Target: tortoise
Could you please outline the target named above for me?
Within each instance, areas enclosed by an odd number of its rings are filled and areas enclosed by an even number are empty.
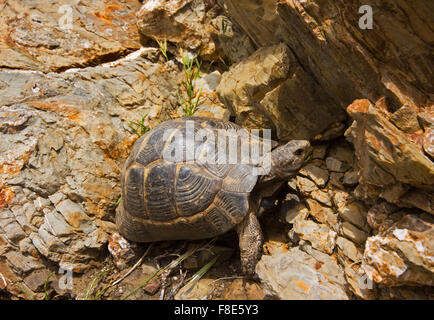
[[[191,240],[215,237],[235,228],[238,232],[242,271],[248,275],[253,276],[256,264],[260,257],[263,237],[258,217],[264,210],[265,199],[270,199],[278,188],[302,166],[312,149],[309,142],[305,140],[293,140],[281,146],[274,145],[268,151],[271,160],[268,173],[260,175],[252,170],[258,167],[258,162],[241,161],[240,144],[244,142],[250,144],[255,140],[263,157],[267,152],[264,148],[264,139],[259,137],[248,139],[247,131],[232,122],[200,117],[187,117],[167,121],[160,124],[137,140],[127,160],[121,177],[122,197],[116,213],[116,223],[120,233],[132,242],[150,242],[166,240]],[[219,142],[229,137],[237,138],[237,161],[229,162],[228,148],[210,154],[214,161],[203,161],[204,150],[215,150]],[[196,139],[200,132],[213,133],[218,139]],[[187,147],[193,145],[203,157],[195,155]],[[175,150],[184,156],[168,160],[168,155],[172,156]],[[188,134],[187,130],[189,123],[193,128],[194,135]],[[222,161],[224,154],[226,161]]]

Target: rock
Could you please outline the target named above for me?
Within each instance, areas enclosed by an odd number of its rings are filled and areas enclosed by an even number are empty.
[[[22,282],[29,276],[18,271],[22,267],[29,275],[42,267],[38,264],[21,262],[31,259],[70,269],[75,273],[86,273],[94,267],[102,268],[101,262],[106,255],[108,236],[107,232],[113,233],[113,208],[120,194],[119,178],[125,161],[137,137],[129,126],[131,120],[139,121],[147,112],[146,125],[152,126],[165,119],[177,103],[176,92],[178,72],[168,66],[151,62],[145,58],[146,52],[154,52],[155,48],[142,48],[123,58],[96,66],[71,69],[56,73],[27,72],[16,70],[0,70],[0,123],[0,243],[4,238],[0,251],[2,255],[7,254],[18,267],[10,268],[16,282]],[[42,277],[30,278],[29,286],[42,290],[38,284]],[[81,286],[72,287],[71,294],[81,294]],[[47,60],[47,64],[39,67],[49,70],[56,67]],[[20,292],[7,285],[8,290],[21,296]],[[128,9],[124,13],[128,18]]]
[[[385,201],[383,201],[371,207],[368,211],[367,217],[367,221],[370,227],[377,232],[382,232],[389,228],[394,222],[396,222],[402,218],[402,212],[396,212],[400,209],[395,206]]]
[[[299,174],[307,177],[313,181],[319,186],[317,187],[323,188],[326,184],[328,180],[328,171],[317,166],[313,164],[308,164],[299,170]]]
[[[323,132],[313,137],[313,141],[326,141],[335,139],[344,135],[345,129],[346,129],[344,124],[340,122],[337,122],[333,124]]]
[[[44,289],[44,286],[50,274],[50,271],[46,269],[40,269],[42,270],[37,270],[30,273],[30,275],[25,278],[24,281],[27,286],[33,291],[35,292],[39,290]]]
[[[161,282],[158,277],[155,277],[147,283],[143,288],[143,289],[147,294],[152,295],[156,294],[160,288],[161,286]]]
[[[352,224],[348,222],[343,222],[340,229],[340,234],[354,242],[358,244],[363,244],[366,240],[368,236],[369,235],[365,232],[361,230]]]
[[[333,250],[335,246],[336,242],[337,233],[331,230],[324,225],[320,224],[316,224],[315,222],[308,220],[297,220],[294,224],[294,230],[300,238],[304,240],[309,241],[313,248],[319,250],[328,254],[332,254]]]
[[[334,172],[330,172],[329,186],[336,187],[334,188],[340,189],[344,189],[343,180],[344,174],[342,173]]]
[[[353,117],[357,124],[354,130],[355,139],[354,143],[358,160],[358,165],[361,169],[360,174],[366,182],[376,185],[387,185],[391,183],[390,175],[398,181],[417,187],[426,188],[434,184],[434,163],[424,155],[419,148],[414,145],[403,133],[387,120],[387,112],[372,104],[367,100],[356,100],[347,109],[348,113]],[[376,173],[372,169],[378,166],[387,173],[385,175],[380,175],[372,176]]]
[[[358,268],[354,265],[345,265],[344,270],[347,281],[350,289],[356,296],[366,300],[378,299],[376,293],[373,282],[367,276],[364,272],[363,268],[358,267]],[[357,268],[357,270],[353,269]]]
[[[356,171],[347,171],[344,175],[343,180],[343,184],[347,186],[353,187],[358,184],[359,177],[358,176],[358,172]]]
[[[397,203],[399,206],[406,207],[413,207],[418,208],[426,212],[434,215],[434,195],[432,192],[413,188],[408,191],[402,195]]]
[[[420,125],[424,130],[429,129],[427,128],[434,129],[434,107],[431,106],[426,108],[417,114],[417,118]]]
[[[434,159],[434,129],[430,128],[427,128],[425,133],[423,137],[423,148],[426,153],[427,154],[432,158],[430,159]]]
[[[414,133],[420,129],[419,123],[417,118],[418,108],[414,106],[403,105],[403,106],[393,113],[390,118],[391,122],[397,126],[401,130],[406,133]]]
[[[311,249],[313,256],[302,251],[298,248],[292,248],[287,252],[282,250],[273,252],[272,256],[263,255],[256,267],[256,271],[261,281],[264,285],[267,294],[278,297],[283,300],[289,299],[294,300],[302,299],[317,300],[327,299],[340,300],[345,300],[349,298],[344,288],[345,281],[342,270],[336,262],[326,254],[322,254]]]
[[[135,24],[135,13],[139,8],[139,2],[134,0],[120,1],[115,1],[108,4],[102,0],[87,2],[62,0],[54,2],[41,0],[36,8],[32,2],[14,2],[3,8],[3,13],[0,19],[0,68],[28,70],[37,70],[45,72],[54,71],[58,72],[74,67],[90,66],[109,60],[115,60],[140,47],[139,36]],[[35,92],[39,87],[34,83],[35,87]]]
[[[314,200],[310,199],[306,199],[307,202],[310,210],[309,213],[316,220],[330,227],[337,232],[338,228],[338,215],[330,208],[323,206],[318,202]]]
[[[222,80],[217,89],[217,93],[220,99],[236,116],[236,123],[248,128],[272,128],[280,140],[298,139],[299,138],[308,139],[323,131],[339,119],[344,117],[341,110],[335,106],[329,94],[320,90],[313,79],[302,69],[289,49],[283,44],[259,49],[248,58],[233,66],[222,76]],[[316,91],[315,95],[309,93],[312,89]]]
[[[283,215],[285,221],[289,224],[293,224],[298,220],[304,220],[308,217],[309,211],[303,203],[299,202],[288,201],[284,201],[282,204],[282,217]]]
[[[176,300],[201,300],[205,298],[210,294],[212,293],[212,286],[214,279],[201,278],[196,284],[192,290],[188,292],[189,286],[185,286],[178,291],[174,298]]]
[[[6,206],[10,204],[15,195],[13,191],[13,188],[6,188],[2,186],[0,189],[0,209],[2,209]]]
[[[328,193],[320,190],[315,190],[311,193],[311,197],[321,203],[327,206],[332,206],[332,203],[330,197]]]
[[[142,36],[159,40],[166,40],[174,43],[178,46],[185,49],[197,51],[199,55],[211,60],[218,58],[214,41],[212,35],[216,33],[211,24],[211,20],[215,18],[216,12],[206,7],[205,1],[179,0],[163,0],[161,1],[149,1],[145,2],[137,13],[137,27]]]
[[[344,172],[348,170],[349,169],[349,165],[344,162],[339,160],[332,157],[327,157],[326,159],[326,163],[328,170],[335,172]]]
[[[339,215],[342,219],[351,223],[363,230],[368,232],[369,228],[367,224],[366,215],[367,217],[367,211],[362,203],[358,201],[351,200],[347,202],[339,203],[337,208]]]
[[[354,262],[356,262],[361,261],[363,256],[363,252],[360,251],[354,243],[342,237],[337,237],[336,242],[336,244],[339,250],[348,258]]]
[[[358,27],[361,16],[359,12],[360,3],[339,0],[338,2],[329,0],[291,1],[258,0],[253,6],[249,0],[223,0],[224,4],[229,17],[247,33],[257,47],[274,45],[283,41],[292,51],[303,68],[313,75],[320,86],[343,108],[356,98],[363,97],[375,102],[380,96],[385,96],[393,102],[395,110],[403,104],[411,106],[418,105],[427,105],[430,100],[429,93],[434,91],[433,83],[429,80],[434,71],[419,66],[429,65],[431,50],[429,45],[432,33],[425,28],[425,23],[430,23],[431,2],[426,0],[411,5],[403,0],[396,2],[373,1],[369,5],[378,9],[374,15],[374,30],[365,30]],[[315,96],[316,88],[312,87],[306,96]],[[405,80],[401,75],[405,69]]]
[[[139,260],[138,253],[138,246],[134,243],[129,242],[128,240],[122,237],[117,231],[109,236],[108,249],[114,260],[115,264],[118,269],[124,269],[127,265],[135,260]]]
[[[297,190],[303,194],[303,195],[307,195],[312,192],[312,191],[317,190],[317,185],[316,187],[315,183],[308,179],[303,177],[298,176],[294,179],[296,179],[296,184]]]
[[[366,262],[363,267],[370,278],[378,283],[391,286],[404,285],[423,285],[434,286],[433,274],[434,270],[433,257],[434,248],[433,219],[429,216],[419,216],[408,214],[401,219],[384,232],[373,237],[367,238],[364,255]]]

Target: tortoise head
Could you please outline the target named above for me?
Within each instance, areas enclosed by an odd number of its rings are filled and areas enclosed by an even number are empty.
[[[271,154],[271,160],[272,164],[271,169],[271,174],[277,178],[281,179],[285,179],[290,177],[294,175],[303,165],[312,152],[312,148],[308,140],[292,140],[285,144],[274,149]]]

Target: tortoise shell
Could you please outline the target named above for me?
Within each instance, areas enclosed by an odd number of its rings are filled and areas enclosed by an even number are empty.
[[[230,136],[237,138],[237,157],[242,158],[240,143],[246,138],[247,131],[233,123],[209,118],[190,117],[167,121],[157,126],[137,140],[127,161],[121,178],[122,200],[117,210],[116,220],[120,233],[128,239],[137,242],[145,242],[165,240],[196,239],[209,238],[226,232],[241,222],[249,211],[250,201],[250,193],[256,184],[258,176],[251,173],[254,165],[240,161],[230,163],[221,163],[222,152],[212,153],[216,163],[200,161],[200,157],[193,157],[184,153],[188,144],[193,143],[196,150],[220,150],[217,145],[222,137],[226,139]],[[193,121],[195,135],[200,131],[214,133],[215,139],[191,139],[191,135],[186,134],[187,120]],[[168,161],[166,156],[174,146],[185,156],[174,161]],[[183,138],[175,141],[174,136]]]

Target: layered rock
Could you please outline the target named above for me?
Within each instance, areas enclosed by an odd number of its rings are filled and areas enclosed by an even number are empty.
[[[15,283],[23,281],[22,286],[27,286],[30,292],[38,289],[38,285],[43,284],[47,275],[41,273],[36,281],[35,270],[63,269],[78,273],[100,265],[108,239],[108,234],[117,230],[113,222],[113,209],[120,194],[119,178],[123,164],[137,138],[130,126],[130,121],[138,121],[147,113],[146,125],[155,125],[157,119],[168,118],[169,112],[175,108],[177,71],[164,65],[151,62],[144,57],[155,49],[141,49],[133,54],[114,63],[81,69],[71,69],[64,73],[48,73],[9,71],[0,72],[1,89],[0,134],[0,171],[1,185],[0,234],[2,241],[2,274],[5,280],[7,290],[19,295],[24,295]],[[31,277],[31,285],[27,277]]]
[[[429,13],[434,9],[431,1],[421,1],[409,3],[405,0],[395,1],[384,1],[376,0],[367,2],[353,1],[323,1],[311,0],[302,2],[293,0],[287,1],[262,0],[254,2],[247,0],[221,0],[230,18],[236,22],[249,36],[257,47],[270,46],[283,41],[287,44],[303,67],[333,99],[335,103],[345,108],[355,99],[363,97],[375,101],[384,96],[392,100],[394,110],[404,104],[411,106],[429,106],[430,94],[433,90],[432,84],[433,70],[430,63],[431,51],[430,47],[433,36],[433,23]],[[359,19],[363,16],[358,12],[361,5],[370,5],[373,9],[373,29],[359,29]],[[317,93],[312,89],[311,93],[314,97]]]
[[[140,47],[139,36],[135,27],[135,14],[141,4],[135,0],[109,2],[101,0],[89,2],[61,0],[56,2],[46,1],[40,1],[36,3],[29,1],[7,1],[2,4],[0,19],[0,67],[14,69],[49,71],[61,71],[73,67],[97,65],[103,62],[115,60]]]
[[[217,90],[219,97],[236,116],[236,123],[248,128],[265,128],[272,129],[279,140],[286,141],[292,139],[311,139],[338,121],[345,119],[345,114],[333,100],[300,65],[295,57],[284,43],[274,46],[260,49],[243,61],[231,67],[229,71],[224,74]]]
[[[160,41],[167,41],[175,45],[174,54],[179,48],[199,54],[203,60],[216,61],[223,58],[227,58],[231,61],[237,62],[246,57],[255,50],[248,36],[241,32],[238,26],[221,14],[222,8],[216,5],[216,1],[192,0],[158,0],[156,1],[145,1],[140,9],[137,13],[137,27],[142,36]],[[169,45],[169,52],[173,49]]]

